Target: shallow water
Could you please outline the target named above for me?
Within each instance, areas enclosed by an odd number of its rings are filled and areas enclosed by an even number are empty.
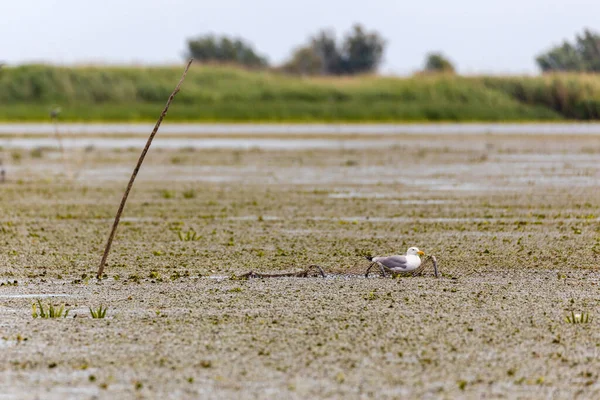
[[[342,135],[355,134],[371,135],[378,134],[494,134],[557,134],[600,135],[600,123],[542,123],[520,124],[486,123],[450,123],[428,124],[288,124],[213,124],[191,123],[172,123],[164,122],[160,128],[160,135],[203,134],[279,134],[283,133],[296,134],[338,134]],[[149,134],[155,125],[151,123],[60,123],[61,132],[68,134],[89,135],[108,133],[114,134],[135,135]],[[0,125],[0,134],[31,134],[54,135],[54,125],[50,123],[5,123]]]
[[[16,346],[19,343],[15,340],[12,340],[0,339],[0,349]],[[0,394],[0,399],[2,398]]]
[[[350,192],[337,192],[329,194],[329,198],[346,199],[391,199],[385,202],[387,203],[394,204],[402,204],[411,205],[446,204],[455,203],[455,201],[440,199],[397,199],[404,194],[398,193],[390,193],[366,192],[348,191]]]
[[[152,142],[152,148],[173,149],[193,148],[198,149],[253,149],[276,150],[327,149],[367,149],[386,148],[398,144],[397,140],[339,140],[317,139],[273,139],[255,138],[241,139],[237,138],[227,139],[215,139],[211,138],[193,139],[172,138],[168,139],[157,139]],[[79,139],[62,139],[62,146],[67,149],[95,148],[100,149],[126,149],[130,148],[141,149],[146,144],[146,139],[128,138],[121,139],[109,138],[83,138]],[[40,147],[58,148],[58,140],[51,138],[17,138],[13,139],[0,139],[0,146],[4,148],[13,148],[32,149]]]
[[[535,135],[600,135],[600,124],[455,124],[172,124],[164,123],[154,143],[152,148],[173,149],[187,148],[204,149],[236,149],[291,150],[346,149],[350,150],[369,149],[382,149],[405,144],[406,135]],[[142,149],[153,126],[149,124],[80,124],[59,124],[63,148],[70,149],[94,148],[101,149]],[[58,149],[59,144],[55,137],[55,127],[51,124],[14,124],[0,124],[0,147],[7,149],[32,149],[42,147]],[[530,160],[531,155],[505,155],[507,159],[526,158]],[[328,135],[319,139],[318,135]]]
[[[66,294],[1,294],[0,298],[44,298],[63,297],[72,297],[72,295]]]

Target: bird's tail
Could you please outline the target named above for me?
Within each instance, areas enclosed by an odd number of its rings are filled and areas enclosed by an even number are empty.
[[[372,261],[373,259],[373,257],[369,255],[365,255],[365,257],[368,261]]]

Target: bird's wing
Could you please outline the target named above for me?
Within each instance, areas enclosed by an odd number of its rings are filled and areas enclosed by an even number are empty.
[[[406,256],[396,255],[395,256],[383,257],[377,257],[376,261],[386,267],[390,269],[406,269],[408,264]]]

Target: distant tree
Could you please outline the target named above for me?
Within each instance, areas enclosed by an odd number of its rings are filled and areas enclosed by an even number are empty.
[[[381,63],[385,47],[385,40],[375,32],[368,33],[359,25],[355,25],[350,33],[346,35],[342,44],[338,44],[334,32],[327,30],[322,30],[316,35],[310,38],[308,45],[298,48],[292,55],[291,59],[284,64],[283,69],[288,72],[306,74],[337,75],[362,73],[375,71]]]
[[[574,46],[565,41],[561,46],[556,46],[547,52],[538,56],[536,59],[537,64],[544,72],[553,71],[584,71],[584,65],[582,57]]]
[[[560,71],[591,72],[600,72],[600,35],[589,30],[585,29],[582,36],[577,35],[574,45],[565,40],[562,45],[556,46],[536,57],[536,62],[543,72]]]
[[[426,55],[424,69],[425,72],[434,72],[451,73],[455,73],[455,68],[452,62],[441,53],[439,52],[431,52]]]
[[[335,33],[330,30],[323,30],[310,39],[310,47],[321,61],[321,69],[320,73],[323,75],[342,74],[342,57],[336,41]]]
[[[286,62],[281,68],[286,72],[299,75],[317,75],[322,74],[324,70],[324,66],[322,58],[318,55],[312,47],[304,46],[296,49],[293,53],[291,59]]]
[[[600,34],[595,33],[587,29],[585,29],[582,36],[577,36],[577,49],[583,61],[584,69],[586,71],[600,72]]]
[[[251,45],[240,38],[230,38],[226,36],[217,37],[213,35],[205,35],[187,40],[188,56],[192,57],[201,62],[209,62],[232,63],[255,68],[268,66],[268,61],[265,57],[256,53]]]
[[[341,60],[342,73],[354,74],[359,73],[370,72],[376,70],[382,61],[386,41],[374,32],[368,33],[358,24],[352,27],[351,33],[346,36],[343,44]]]

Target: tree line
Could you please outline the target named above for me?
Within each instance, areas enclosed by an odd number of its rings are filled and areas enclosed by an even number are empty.
[[[537,64],[544,72],[549,71],[597,72],[600,72],[600,35],[586,28],[582,35],[577,35],[575,41],[571,43],[565,40],[561,45],[555,46],[546,52],[539,55],[536,59]]]
[[[187,56],[208,63],[229,63],[257,69],[272,68],[291,74],[306,75],[348,75],[375,72],[383,60],[387,42],[378,32],[365,29],[362,25],[356,24],[346,33],[341,41],[337,39],[335,32],[328,30],[322,30],[308,38],[307,42],[295,48],[288,59],[282,65],[272,66],[266,57],[255,50],[252,44],[241,38],[232,38],[227,36],[203,35],[187,40]],[[600,72],[600,35],[586,28],[582,34],[577,36],[573,43],[566,41],[538,55],[535,59],[542,72],[570,71],[577,72]],[[422,72],[447,73],[455,73],[455,65],[442,52],[431,52],[426,55]]]
[[[323,30],[308,39],[307,43],[296,48],[289,59],[282,65],[277,68],[290,73],[306,75],[343,75],[370,72],[377,69],[383,58],[386,42],[377,32],[366,30],[358,24],[353,26],[350,32],[346,34],[341,42],[337,40],[335,33],[329,30]],[[225,36],[204,35],[187,40],[187,55],[203,62],[232,63],[251,68],[264,68],[271,67],[268,62],[266,56],[259,54],[250,43],[241,38],[232,38]]]

